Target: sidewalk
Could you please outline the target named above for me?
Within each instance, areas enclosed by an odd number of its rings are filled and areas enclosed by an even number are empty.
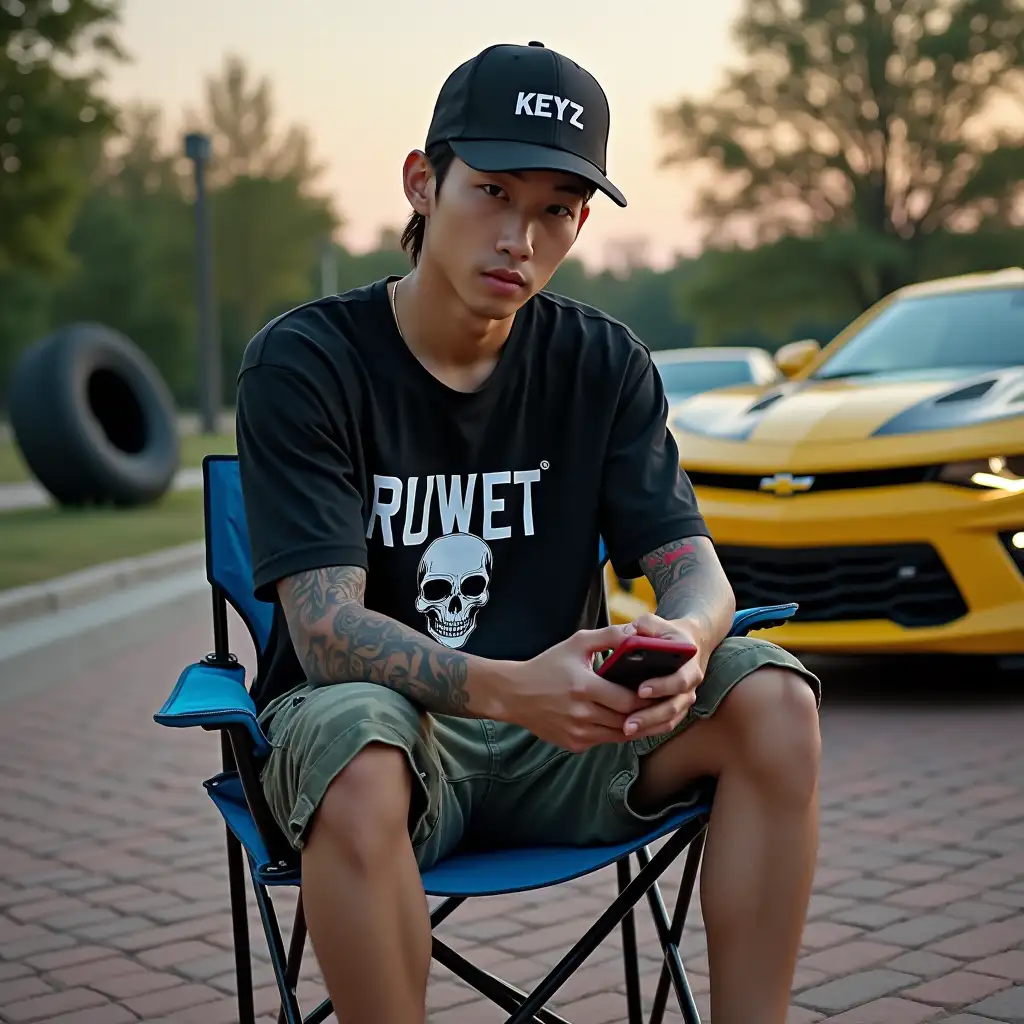
[[[184,663],[202,656],[212,645],[206,601],[191,597],[108,629],[118,644],[97,634],[46,645],[0,665],[0,1015],[3,1024],[225,1024],[236,1019],[222,824],[199,781],[218,770],[219,739],[200,730],[163,730],[151,720]],[[908,705],[894,695],[873,704],[829,699],[826,685],[821,859],[789,1023],[880,1024],[1013,1024],[1024,1015],[1024,704]],[[592,921],[615,889],[613,870],[556,890],[469,903],[441,927],[449,942],[472,959],[524,988],[535,982]],[[614,935],[558,994],[556,1010],[576,1024],[608,1024],[625,1020],[618,937]],[[505,1019],[441,969],[434,969],[429,995],[434,1024],[487,1024]],[[708,979],[699,909],[695,904],[683,941],[685,962],[706,1023]],[[658,970],[657,947],[645,908],[639,915],[645,994],[650,997]],[[276,994],[265,958],[257,964],[257,1006],[267,1024],[276,1019]],[[323,994],[314,960],[307,955],[299,991],[307,1010]],[[232,644],[251,669],[242,629],[233,621]]]
[[[0,484],[0,512],[32,508],[43,507],[52,503],[52,498],[44,488],[34,481],[27,481],[22,483]],[[172,483],[172,490],[180,490],[201,488],[203,483],[201,466],[179,470]]]

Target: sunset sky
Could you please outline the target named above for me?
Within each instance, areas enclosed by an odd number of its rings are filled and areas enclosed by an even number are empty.
[[[236,0],[125,0],[121,38],[132,59],[108,75],[108,91],[119,101],[135,99],[158,103],[168,113],[168,128],[177,132],[183,110],[201,102],[204,77],[220,70],[226,53],[241,55],[255,73],[273,81],[280,122],[304,123],[313,137],[315,156],[327,165],[321,187],[330,192],[347,223],[341,240],[356,250],[372,247],[382,226],[399,226],[408,212],[399,177],[407,150],[421,146],[439,86],[455,66],[491,43],[541,41],[575,59],[599,79],[612,105],[608,176],[625,192],[630,205],[622,211],[601,195],[575,251],[593,266],[605,263],[608,243],[641,237],[649,243],[649,258],[657,264],[694,245],[695,231],[687,216],[688,191],[679,171],[658,168],[667,145],[658,132],[655,111],[685,95],[698,96],[712,90],[736,55],[728,33],[741,0],[643,0],[630,4],[593,0],[521,0],[515,3],[481,3],[474,0]]]

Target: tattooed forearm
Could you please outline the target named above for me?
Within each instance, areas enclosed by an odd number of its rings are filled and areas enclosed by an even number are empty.
[[[650,581],[657,600],[657,614],[664,619],[690,619],[700,623],[712,632],[718,632],[724,623],[730,622],[735,608],[733,593],[710,540],[704,536],[679,539],[656,549],[641,560],[641,567]]]
[[[307,626],[320,622],[335,604],[345,601],[363,602],[366,575],[364,570],[349,566],[340,566],[305,572],[290,577],[286,585],[291,604],[302,623]]]
[[[368,609],[362,603],[365,590],[366,571],[353,567],[333,567],[298,574],[282,582],[279,593],[296,650],[310,683],[365,681],[386,685],[429,710],[444,714],[463,715],[470,714],[469,659],[465,654],[449,650],[395,620]]]

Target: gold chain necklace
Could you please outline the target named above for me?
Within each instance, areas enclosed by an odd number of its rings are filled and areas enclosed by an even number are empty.
[[[402,331],[397,312],[396,297],[397,299],[397,289],[402,279],[398,279],[395,283],[393,288],[389,290],[390,304],[396,328],[401,339],[405,341],[404,335]]]

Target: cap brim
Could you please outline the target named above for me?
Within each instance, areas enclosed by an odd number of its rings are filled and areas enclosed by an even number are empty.
[[[475,170],[485,172],[505,172],[535,170],[559,171],[579,176],[591,183],[621,207],[628,206],[625,197],[594,164],[572,153],[531,143],[499,140],[451,140],[450,145],[457,156]]]

